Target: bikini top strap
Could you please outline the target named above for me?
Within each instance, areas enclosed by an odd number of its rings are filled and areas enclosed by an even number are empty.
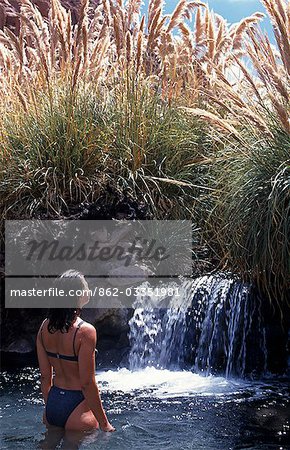
[[[76,335],[81,326],[84,322],[82,319],[77,326],[77,327],[74,334],[73,341],[73,347],[74,355],[77,357],[75,349],[75,341]]]
[[[41,341],[43,346],[45,350],[46,351],[43,340],[43,328],[44,324],[47,319],[44,319],[44,320],[41,325],[40,331]]]

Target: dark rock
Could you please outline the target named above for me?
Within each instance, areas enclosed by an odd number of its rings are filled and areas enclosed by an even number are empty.
[[[48,310],[38,309],[5,309],[4,288],[4,279],[0,277],[1,321],[1,347],[2,351],[8,348],[18,348],[19,352],[14,352],[13,362],[11,358],[12,352],[3,352],[2,360],[17,366],[27,355],[27,362],[36,361],[35,351],[29,353],[21,351],[26,347],[21,347],[16,343],[28,341],[32,349],[35,344],[36,335],[42,321],[46,316]],[[55,219],[59,218],[73,220],[109,220],[113,218],[134,219],[148,219],[152,217],[148,209],[141,200],[135,200],[128,190],[123,193],[117,192],[112,188],[108,186],[104,194],[92,204],[86,203],[71,205],[63,217],[53,217],[46,211],[38,211],[36,219]],[[102,340],[107,340],[105,354],[100,350],[99,358],[103,359],[108,365],[110,360],[117,366],[121,360],[128,344],[127,336],[128,328],[128,321],[132,315],[132,310],[121,308],[110,309],[96,308],[85,308],[82,313],[83,318],[96,326],[98,335],[98,349],[102,344]],[[4,273],[4,252],[1,247],[0,264]],[[110,340],[112,346],[111,350],[107,347]],[[9,217],[14,220],[20,217]],[[21,359],[18,355],[24,355]]]
[[[2,370],[11,369],[16,369],[23,368],[29,366],[36,367],[38,366],[36,352],[34,351],[26,353],[11,352],[7,352],[1,351],[0,354],[1,362],[1,366]]]
[[[126,309],[110,309],[106,310],[104,309],[98,311],[102,311],[101,312],[98,318],[95,322],[96,327],[101,337],[102,335],[109,336],[113,336],[117,337],[124,332],[129,332],[128,321],[128,313]]]
[[[122,367],[126,364],[128,357],[129,352],[129,348],[126,348],[122,349],[118,349],[104,350],[99,353],[97,359],[97,370],[103,369],[108,369],[116,367]]]
[[[33,352],[34,350],[34,345],[31,344],[31,340],[23,339],[23,338],[12,342],[4,351],[9,352],[14,352],[23,354]]]

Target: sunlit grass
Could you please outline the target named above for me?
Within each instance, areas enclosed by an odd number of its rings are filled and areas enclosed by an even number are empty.
[[[17,214],[24,214],[27,218],[45,210],[52,215],[61,215],[69,211],[69,205],[86,201],[93,202],[109,184],[119,191],[129,189],[136,198],[143,197],[157,217],[160,212],[176,217],[190,214],[191,206],[185,202],[186,198],[193,200],[193,193],[204,187],[203,181],[192,168],[192,158],[200,152],[198,144],[201,127],[195,118],[187,119],[177,107],[166,105],[155,90],[146,85],[131,86],[132,81],[128,74],[127,87],[121,90],[118,84],[113,89],[103,88],[101,92],[93,85],[81,85],[73,91],[59,83],[28,98],[24,108],[18,97],[13,98],[2,122],[2,139],[4,151],[1,156],[2,168],[0,185],[2,205],[6,217]]]
[[[198,240],[216,266],[257,282],[262,290],[278,300],[286,298],[289,287],[289,196],[290,124],[289,119],[290,51],[289,33],[290,11],[285,0],[263,0],[273,25],[276,47],[257,27],[264,14],[257,13],[232,26],[201,2],[180,1],[172,15],[163,16],[163,1],[150,0],[147,17],[141,17],[139,1],[101,2],[93,15],[88,13],[88,1],[82,1],[79,24],[72,26],[70,14],[55,0],[47,22],[29,0],[22,2],[20,36],[14,36],[8,29],[0,33],[0,165],[1,218],[48,217],[69,216],[71,205],[93,202],[109,189],[119,193],[130,192],[131,197],[146,204],[153,216],[160,219],[190,218],[199,226]],[[240,72],[237,78],[229,74]]]

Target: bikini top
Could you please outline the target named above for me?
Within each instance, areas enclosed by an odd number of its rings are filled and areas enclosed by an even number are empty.
[[[46,350],[43,341],[43,337],[42,332],[44,321],[41,327],[41,337],[42,343],[47,355],[51,357],[52,357],[69,361],[78,362],[78,356],[75,351],[75,341],[76,335],[79,329],[84,322],[83,320],[81,321],[80,321],[75,331],[73,339],[73,347],[74,355],[72,356],[68,355],[64,355],[57,353],[50,352]]]

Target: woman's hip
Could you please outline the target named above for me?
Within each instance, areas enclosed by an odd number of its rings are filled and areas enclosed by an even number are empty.
[[[51,425],[62,427],[64,428],[69,417],[76,408],[77,408],[80,403],[84,402],[85,398],[81,390],[70,390],[52,386],[49,392],[46,407],[46,416],[47,422]]]

